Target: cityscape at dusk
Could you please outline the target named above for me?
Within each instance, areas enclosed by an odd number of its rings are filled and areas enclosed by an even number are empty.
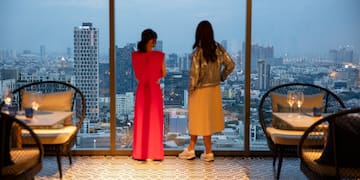
[[[235,180],[294,179],[298,180],[317,179],[360,179],[360,125],[360,0],[149,0],[0,0],[0,130],[1,168],[0,179],[36,179],[49,180],[66,179],[187,180]]]
[[[215,148],[222,150],[243,149],[244,126],[245,46],[245,1],[230,0],[225,3],[202,5],[206,0],[166,2],[156,0],[150,3],[156,8],[147,8],[149,1],[116,1],[116,63],[116,146],[121,149],[131,148],[131,138],[133,119],[134,95],[137,83],[133,73],[131,62],[131,53],[136,50],[136,44],[143,29],[152,27],[159,35],[156,49],[165,52],[167,76],[160,81],[163,90],[165,110],[164,139],[165,147],[171,149],[183,149],[189,140],[187,129],[187,95],[190,61],[195,28],[199,20],[208,19],[213,23],[216,40],[225,47],[235,62],[235,70],[226,81],[221,84],[225,119],[225,131],[214,135]],[[74,84],[84,91],[87,98],[87,116],[76,148],[109,148],[110,134],[110,97],[109,39],[107,3],[99,0],[72,2],[64,0],[59,1],[51,0],[40,3],[36,0],[29,1],[19,0],[21,4],[10,1],[1,2],[0,17],[3,27],[0,31],[0,73],[1,92],[16,87],[19,83],[47,80],[65,81]],[[350,0],[345,3],[334,0],[301,2],[301,6],[294,0],[284,2],[279,0],[269,2],[262,0],[254,2],[251,62],[251,87],[250,146],[255,150],[267,149],[266,140],[258,122],[257,106],[262,95],[271,87],[290,82],[301,82],[319,85],[335,92],[342,98],[348,107],[358,107],[360,103],[360,33],[360,11],[354,7],[360,7],[359,0]],[[67,11],[60,16],[55,15],[60,11]]]
[[[347,0],[346,2],[335,0],[300,1],[294,0],[258,0],[253,2],[253,13],[252,38],[253,44],[276,47],[274,52],[277,57],[287,54],[291,57],[296,56],[324,56],[328,54],[328,50],[351,46],[356,53],[360,52],[360,20],[358,22],[360,2],[356,0]],[[227,40],[230,52],[235,53],[240,50],[245,39],[245,0],[228,0],[223,3],[204,0],[195,1],[187,0],[166,1],[156,0],[149,1],[139,0],[127,1],[115,0],[115,14],[116,43],[120,48],[129,43],[136,43],[142,30],[146,28],[153,28],[158,34],[159,39],[164,42],[163,51],[168,54],[174,53],[181,55],[191,52],[194,39],[195,27],[202,20],[207,19],[213,24],[216,41]],[[67,48],[72,48],[73,40],[72,28],[83,22],[92,22],[99,30],[99,47],[100,55],[107,55],[109,46],[108,1],[98,0],[83,0],[79,1],[61,0],[17,0],[15,1],[1,1],[0,6],[0,20],[2,27],[0,35],[0,49],[11,49],[19,51],[29,50],[34,54],[40,53],[39,46],[45,45],[47,53],[51,54],[55,53],[62,54],[66,53]]]
[[[277,85],[290,82],[302,82],[316,84],[331,89],[343,98],[348,107],[357,107],[360,103],[359,59],[351,48],[329,49],[327,56],[315,58],[303,56],[295,57],[274,57],[275,46],[262,46],[255,44],[252,47],[252,61],[257,62],[251,64],[252,71],[251,76],[251,99],[253,106],[251,117],[251,139],[252,145],[256,150],[266,149],[266,143],[257,119],[257,105],[263,93],[268,89]],[[96,48],[93,55],[87,55],[87,57],[94,57],[93,61],[98,65],[86,70],[87,74],[84,78],[89,81],[79,80],[79,75],[75,75],[75,68],[83,68],[75,57],[83,57],[78,53],[81,46],[77,47],[77,41],[80,43],[84,41],[95,42],[91,46],[96,47],[98,31],[89,21],[79,26],[74,27],[74,33],[80,30],[87,32],[90,28],[93,32],[89,39],[77,40],[77,36],[83,38],[82,34],[74,35],[75,52],[70,50],[61,56],[46,53],[46,46],[40,46],[42,54],[34,54],[29,51],[14,53],[16,50],[1,50],[0,53],[2,82],[14,82],[15,87],[17,81],[60,80],[77,84],[80,88],[94,85],[99,88],[97,99],[89,100],[88,111],[86,124],[83,128],[83,139],[78,142],[78,148],[105,148],[109,146],[109,114],[110,110],[109,97],[109,63],[99,63],[99,58],[108,58],[98,56]],[[168,74],[162,81],[165,109],[165,148],[182,148],[187,142],[187,98],[188,74],[190,62],[189,55],[181,55],[174,53],[166,56],[166,62]],[[218,149],[242,149],[243,127],[244,76],[244,59],[243,50],[238,52],[231,55],[236,64],[236,71],[231,74],[227,81],[222,84],[223,100],[226,127],[224,132],[213,136]],[[136,81],[132,72],[131,59],[131,52],[135,50],[135,43],[129,43],[123,47],[116,47],[117,84],[116,89],[116,116],[118,144],[122,148],[131,148],[131,126],[133,121],[134,94],[136,87]],[[94,77],[98,77],[100,84],[94,84],[97,78],[90,81],[87,77],[91,71],[95,72]],[[167,42],[159,41],[156,48],[160,50]],[[259,70],[259,66],[267,66],[270,71],[263,72]],[[227,40],[222,40],[222,45],[227,48]],[[84,64],[92,64],[89,59],[85,59]],[[78,82],[87,82],[83,86]],[[95,145],[92,139],[97,139]],[[263,80],[264,75],[267,80]]]

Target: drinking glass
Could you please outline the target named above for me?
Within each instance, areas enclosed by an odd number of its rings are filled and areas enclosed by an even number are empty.
[[[296,96],[295,91],[290,90],[290,91],[287,92],[287,101],[290,107],[290,112],[292,112],[292,108],[295,102]]]
[[[3,96],[4,102],[7,106],[11,105],[12,99],[12,92],[10,90],[6,90],[3,92]]]
[[[41,95],[41,93],[34,93],[33,97],[31,98],[31,102],[32,108],[34,111],[38,111],[39,108],[41,104],[41,98],[42,100]]]
[[[297,91],[296,94],[296,104],[299,110],[300,113],[301,111],[301,107],[304,102],[304,93],[301,91]]]

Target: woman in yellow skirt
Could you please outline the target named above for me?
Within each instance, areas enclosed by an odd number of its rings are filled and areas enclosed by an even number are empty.
[[[197,27],[194,41],[190,73],[188,104],[188,112],[189,116],[188,127],[191,138],[188,146],[183,152],[179,154],[179,158],[184,159],[195,159],[195,146],[198,136],[204,136],[205,152],[201,154],[201,159],[207,161],[214,161],[214,156],[212,152],[211,135],[215,133],[224,130],[224,121],[222,105],[222,99],[220,86],[220,82],[225,80],[229,74],[234,70],[234,62],[222,46],[214,40],[214,35],[211,23],[208,21],[201,21]]]

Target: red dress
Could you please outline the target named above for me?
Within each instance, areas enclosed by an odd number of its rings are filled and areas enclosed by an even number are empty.
[[[163,77],[164,72],[163,68],[164,58],[164,53],[157,51],[145,52],[147,53],[133,52],[132,55],[132,63],[136,78],[138,82],[135,98],[134,126],[133,137],[133,148],[132,155],[133,159],[142,160],[150,159],[157,160],[163,160],[164,156],[163,139],[163,124],[164,120],[163,109],[163,97],[159,82],[159,79]]]

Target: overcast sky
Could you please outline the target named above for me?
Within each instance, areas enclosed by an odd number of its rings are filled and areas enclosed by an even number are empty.
[[[281,56],[285,53],[292,55],[301,55],[314,54],[325,55],[331,49],[335,49],[341,46],[350,45],[358,54],[360,50],[360,0],[253,0],[253,43],[266,46],[270,45],[274,46],[276,56]],[[229,50],[233,52],[241,49],[241,45],[245,38],[245,0],[116,0],[116,44],[121,47],[128,43],[135,43],[139,40],[141,31],[146,28],[153,28],[158,34],[158,39],[163,41],[163,50],[167,53],[189,53],[194,40],[194,33],[198,22],[205,19],[209,20],[213,25],[216,41],[228,40]],[[100,53],[106,54],[108,49],[108,0],[0,0],[0,49],[15,49],[19,51],[28,49],[35,53],[39,53],[41,45],[45,45],[47,53],[56,52],[66,52],[67,47],[73,48],[73,30],[75,26],[79,26],[84,22],[92,22],[94,26],[98,27],[100,32]]]

